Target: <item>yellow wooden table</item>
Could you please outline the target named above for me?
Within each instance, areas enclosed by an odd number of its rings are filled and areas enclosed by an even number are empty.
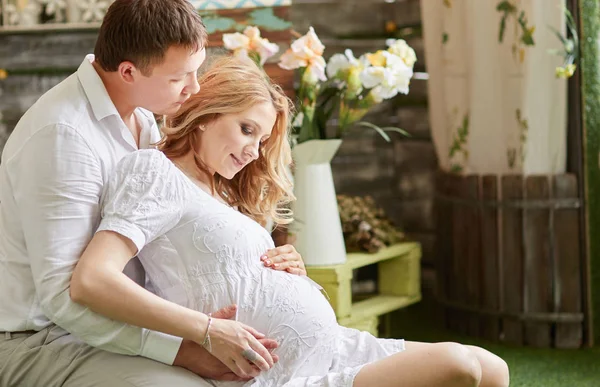
[[[364,253],[347,253],[347,260],[345,264],[324,266],[307,266],[308,276],[321,285],[330,297],[330,302],[336,314],[339,323],[344,326],[368,331],[378,337],[378,317],[417,302],[421,300],[420,282],[420,269],[421,245],[415,242],[404,242],[385,248],[374,254]],[[378,269],[378,291],[376,295],[364,300],[353,302],[351,288],[351,282],[354,269],[363,267],[377,263]]]

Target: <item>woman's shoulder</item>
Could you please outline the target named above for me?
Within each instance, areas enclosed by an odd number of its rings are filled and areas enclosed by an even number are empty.
[[[168,159],[164,153],[159,150],[153,149],[141,149],[133,152],[123,157],[120,161],[118,167],[118,172],[125,173],[133,173],[155,175],[166,173],[173,168],[173,163]]]

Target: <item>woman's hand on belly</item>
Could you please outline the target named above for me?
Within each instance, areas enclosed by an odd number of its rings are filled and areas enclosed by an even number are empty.
[[[260,258],[264,265],[278,271],[286,271],[289,273],[297,275],[305,275],[307,274],[304,263],[300,254],[298,253],[293,245],[287,244],[269,250],[263,255]]]

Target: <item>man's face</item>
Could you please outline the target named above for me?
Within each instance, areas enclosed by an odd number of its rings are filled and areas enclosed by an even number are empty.
[[[188,98],[200,90],[197,78],[198,70],[206,58],[206,50],[203,48],[195,52],[190,52],[190,49],[178,46],[172,46],[166,51],[164,62],[153,67],[149,76],[139,74],[135,82],[137,101],[136,105],[160,115],[167,115],[175,113]]]

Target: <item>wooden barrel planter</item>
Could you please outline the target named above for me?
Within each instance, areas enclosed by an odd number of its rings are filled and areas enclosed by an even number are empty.
[[[580,242],[580,222],[581,200],[578,193],[577,177],[570,174],[543,176],[506,175],[462,176],[440,172],[437,177],[436,194],[437,232],[436,265],[439,300],[443,306],[446,324],[449,329],[472,336],[539,347],[574,348],[582,346],[584,329],[582,248]]]

